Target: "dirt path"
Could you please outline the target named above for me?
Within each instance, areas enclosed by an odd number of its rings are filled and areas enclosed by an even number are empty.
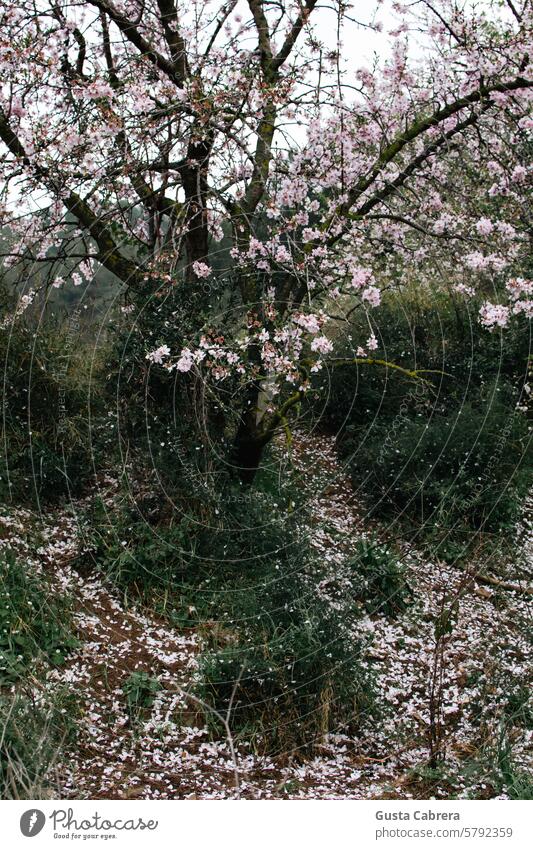
[[[448,761],[440,779],[427,774],[430,685],[435,656],[435,621],[444,595],[449,599],[465,579],[460,569],[427,562],[415,552],[403,552],[416,602],[396,621],[377,613],[362,620],[359,633],[372,636],[371,658],[376,674],[383,722],[372,722],[359,739],[332,734],[314,757],[302,763],[281,762],[258,756],[245,746],[237,749],[237,764],[232,759],[228,740],[211,741],[201,713],[186,694],[196,674],[199,637],[193,630],[175,630],[147,612],[128,610],[96,574],[82,575],[76,569],[79,537],[74,517],[68,513],[45,519],[44,543],[35,556],[24,541],[23,529],[31,517],[23,511],[14,512],[4,523],[4,535],[24,554],[30,567],[47,569],[58,591],[75,597],[75,621],[81,645],[64,666],[47,673],[47,687],[64,686],[75,694],[78,716],[78,746],[57,766],[54,781],[62,798],[227,798],[238,795],[250,798],[357,798],[495,795],[488,765],[466,780],[463,767],[497,738],[503,717],[509,716],[509,699],[527,683],[530,616],[529,600],[518,594],[479,587],[472,581],[461,595],[455,626],[442,655],[441,732]],[[317,435],[295,440],[293,462],[312,482],[310,537],[338,586],[343,579],[342,562],[355,540],[369,531],[349,482],[338,465],[332,439]],[[147,716],[132,719],[121,688],[133,671],[157,678],[161,687]],[[533,734],[526,722],[511,723],[513,758],[524,767]],[[327,575],[319,591],[331,603]],[[529,545],[531,535],[526,527],[523,541]],[[236,791],[236,766],[240,788]]]

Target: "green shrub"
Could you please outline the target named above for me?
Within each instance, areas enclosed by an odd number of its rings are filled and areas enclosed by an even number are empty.
[[[472,401],[466,402],[456,411],[425,416],[402,417],[391,427],[386,423],[379,423],[373,427],[371,436],[355,448],[349,462],[353,481],[357,485],[364,481],[364,490],[370,500],[372,514],[403,514],[431,531],[436,526],[448,530],[465,527],[492,532],[511,527],[519,515],[522,502],[531,482],[531,446],[526,419],[514,407],[515,398],[510,388],[494,384]]]
[[[266,495],[258,494],[246,511],[236,511],[218,540],[221,564],[226,571],[224,584],[212,581],[212,604],[219,613],[215,629],[207,632],[209,647],[200,658],[200,680],[198,692],[202,699],[223,715],[230,712],[230,725],[234,731],[254,738],[256,747],[275,751],[311,747],[328,732],[342,727],[355,730],[368,719],[374,709],[372,677],[365,662],[362,641],[352,637],[358,612],[349,603],[339,610],[318,592],[322,568],[290,514],[283,514]],[[229,550],[234,562],[223,561]],[[203,585],[204,593],[209,585],[206,580]],[[225,539],[231,538],[231,550]]]
[[[373,709],[373,694],[369,676],[361,657],[361,646],[355,644],[337,617],[328,614],[323,605],[295,601],[287,591],[285,612],[280,623],[276,610],[269,609],[268,603],[257,605],[257,622],[247,628],[238,628],[237,644],[206,652],[201,658],[199,695],[223,716],[229,711],[231,728],[255,739],[256,747],[264,747],[272,751],[284,751],[311,747],[322,740],[326,733],[343,729],[357,730],[367,721]],[[227,623],[228,633],[234,635],[234,627]]]
[[[324,427],[342,433],[345,426],[368,429],[373,423],[394,421],[404,403],[405,415],[414,415],[425,410],[446,413],[456,410],[466,401],[477,397],[482,389],[498,380],[504,385],[520,388],[528,374],[528,364],[531,353],[531,334],[528,320],[517,320],[511,327],[498,332],[488,332],[479,322],[479,299],[468,302],[422,287],[384,296],[383,304],[376,313],[376,322],[379,329],[378,347],[375,356],[408,369],[428,369],[433,391],[426,391],[394,370],[378,365],[341,365],[318,374],[315,385],[324,387],[323,401],[315,401],[314,413],[319,416]],[[341,357],[355,356],[354,349],[369,334],[365,316],[355,311],[345,337],[339,337],[336,350]]]
[[[154,592],[171,591],[175,603],[177,590],[181,591],[188,606],[193,596],[196,607],[207,616],[213,615],[218,594],[227,595],[226,576],[248,579],[258,570],[270,569],[270,555],[286,545],[292,531],[280,530],[279,523],[282,512],[277,505],[287,505],[297,498],[285,485],[274,484],[270,475],[260,472],[257,482],[258,490],[248,491],[228,477],[220,481],[220,490],[204,500],[172,503],[144,485],[142,493],[121,490],[116,494],[113,507],[95,498],[79,525],[85,528],[83,544],[90,552],[90,559],[115,586],[131,595],[154,601]],[[232,595],[239,594],[239,587],[232,586]],[[273,509],[274,522],[268,521]]]
[[[389,547],[379,542],[377,538],[362,539],[357,542],[355,552],[347,565],[351,574],[354,598],[361,603],[369,613],[380,613],[392,617],[404,611],[412,599],[412,593],[406,579],[404,568]]]
[[[219,387],[208,385],[194,373],[169,372],[160,366],[150,367],[145,356],[164,342],[173,351],[179,351],[197,331],[194,315],[208,316],[211,301],[218,323],[223,321],[223,314],[213,306],[218,301],[215,278],[209,285],[210,295],[199,291],[191,292],[189,287],[162,285],[160,290],[152,280],[146,292],[130,293],[132,313],[127,319],[119,318],[111,331],[112,344],[106,356],[104,397],[110,413],[116,421],[115,443],[122,457],[126,456],[136,469],[147,469],[175,513],[180,510],[202,521],[211,514],[227,480],[227,462],[237,421],[232,401],[238,382],[236,377],[225,379]]]
[[[48,585],[45,577],[32,571],[33,567],[24,565],[9,551],[4,550],[0,555],[0,685],[10,684],[24,677],[40,655],[50,663],[56,665],[63,663],[67,654],[77,643],[69,629],[70,600],[59,598]]]
[[[66,750],[76,742],[76,727],[75,723],[76,703],[71,693],[60,690],[50,699],[47,693],[31,697],[21,693],[12,695],[0,694],[0,799],[44,799],[54,794],[54,766]]]
[[[150,676],[146,672],[140,671],[135,671],[130,674],[126,680],[122,688],[130,714],[135,715],[141,710],[152,706],[156,694],[160,689],[160,684],[158,680]]]
[[[123,592],[146,600],[154,590],[164,590],[175,586],[189,565],[192,542],[187,518],[169,523],[152,523],[143,511],[146,502],[110,511],[101,501],[96,499],[85,514],[85,524],[84,545],[88,547],[90,559],[112,584]]]
[[[262,490],[245,493],[239,487],[224,489],[209,522],[166,523],[155,509],[153,526],[139,514],[139,506],[110,515],[108,527],[97,517],[91,517],[98,530],[92,556],[97,566],[127,593],[153,605],[176,626],[196,626],[203,638],[196,694],[219,713],[225,714],[231,702],[231,726],[235,732],[256,739],[256,745],[270,750],[311,745],[327,731],[343,726],[357,728],[373,706],[372,678],[364,662],[362,642],[354,638],[351,631],[359,614],[352,603],[337,611],[317,591],[323,569],[320,560],[311,551],[303,531],[299,532],[300,517],[284,508],[292,500],[286,487],[275,489],[272,480],[259,481]],[[205,717],[212,721],[214,714],[208,709]]]
[[[89,366],[90,358],[78,338],[73,339],[66,324],[48,322],[34,326],[19,319],[8,331],[0,333],[0,366],[2,370],[3,412],[1,425],[2,455],[0,463],[0,496],[10,500],[42,502],[53,501],[79,493],[91,476],[94,458],[89,413],[89,398],[94,412],[98,397],[97,381],[90,382]]]
[[[382,333],[378,355],[405,368],[430,370],[424,376],[431,379],[431,388],[380,365],[344,365],[317,379],[330,389],[323,408],[316,401],[312,415],[319,416],[324,427],[337,433],[338,449],[349,470],[356,490],[361,493],[372,515],[398,519],[412,527],[422,539],[437,541],[439,556],[455,558],[473,538],[472,530],[494,532],[510,528],[519,514],[525,493],[531,483],[531,448],[526,417],[517,407],[518,400],[523,406],[522,386],[527,379],[530,336],[525,320],[500,333],[490,333],[480,326],[477,313],[479,302],[467,304],[420,290],[417,294],[411,292],[386,298],[377,321]],[[368,329],[356,318],[349,332],[355,341]]]

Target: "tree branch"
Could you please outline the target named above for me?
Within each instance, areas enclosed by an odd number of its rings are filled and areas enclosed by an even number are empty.
[[[248,4],[253,16],[258,36],[258,41],[261,60],[261,65],[266,77],[268,78],[273,56],[270,38],[270,32],[267,19],[264,13],[262,0],[248,0]]]
[[[141,270],[137,264],[123,255],[117,245],[109,230],[95,214],[86,201],[74,192],[65,189],[44,167],[33,164],[20,141],[13,131],[2,109],[0,109],[0,137],[10,152],[35,174],[45,187],[61,199],[66,208],[90,234],[98,246],[98,260],[124,282],[133,287],[141,284],[143,277]]]
[[[302,29],[309,18],[318,0],[307,0],[300,13],[293,25],[291,30],[287,36],[283,45],[279,52],[274,58],[272,65],[273,71],[277,72],[284,63],[290,54],[299,36]]]
[[[427,117],[414,122],[405,132],[401,134],[382,151],[376,164],[369,175],[360,179],[356,185],[350,190],[346,208],[352,207],[365,190],[375,181],[385,166],[391,162],[409,143],[415,140],[430,129],[438,126],[448,119],[468,107],[483,101],[490,101],[489,105],[493,104],[489,96],[494,93],[503,93],[533,87],[533,81],[518,77],[512,81],[480,86],[479,89],[443,107]],[[476,118],[470,122],[475,123]]]
[[[114,7],[112,3],[107,0],[88,0],[89,3],[108,15],[124,35],[139,51],[144,56],[156,67],[164,73],[179,87],[183,87],[184,79],[177,70],[174,65],[173,61],[169,60],[144,38],[134,24]]]
[[[180,34],[176,7],[173,0],[156,0],[161,16],[165,39],[169,47],[175,72],[183,83],[189,76],[189,67],[186,52],[186,46],[183,38]]]

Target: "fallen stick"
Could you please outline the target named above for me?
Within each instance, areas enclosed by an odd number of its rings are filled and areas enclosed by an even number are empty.
[[[478,573],[472,576],[475,581],[518,593],[533,595],[533,588],[527,586],[523,587],[513,583],[496,579],[489,576]]]

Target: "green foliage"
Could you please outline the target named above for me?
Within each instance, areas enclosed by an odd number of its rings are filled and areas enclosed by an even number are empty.
[[[529,765],[520,760],[517,756],[510,738],[512,727],[511,723],[503,722],[495,740],[490,740],[470,759],[462,767],[462,778],[467,787],[478,786],[485,788],[489,787],[491,796],[502,794],[513,800],[528,800],[533,798],[533,775]],[[477,799],[478,793],[468,794]]]
[[[123,592],[147,599],[151,592],[172,587],[183,575],[189,563],[192,545],[192,531],[186,516],[180,521],[173,521],[169,524],[152,522],[150,514],[151,500],[148,498],[129,508],[125,507],[111,512],[104,506],[101,500],[94,500],[86,514],[85,521],[87,531],[83,542],[90,550],[90,558],[111,582]]]
[[[169,372],[159,366],[151,367],[145,356],[163,343],[178,352],[211,314],[217,315],[217,326],[224,322],[224,299],[227,288],[222,280],[214,278],[193,291],[181,281],[175,285],[151,283],[147,292],[129,293],[131,313],[126,319],[120,317],[112,329],[113,344],[106,358],[105,397],[109,412],[116,421],[115,441],[123,457],[127,455],[136,466],[149,465],[150,472],[178,508],[204,518],[220,495],[228,475],[226,465],[237,420],[234,394],[238,381],[233,377],[225,380],[219,389],[189,373]]]
[[[362,658],[362,643],[351,634],[356,616],[352,605],[337,611],[317,590],[319,568],[304,538],[298,533],[290,515],[278,512],[268,497],[258,495],[255,503],[229,517],[226,528],[227,539],[231,538],[232,562],[225,561],[224,583],[213,586],[215,607],[219,612],[218,623],[206,635],[211,647],[200,658],[199,695],[222,715],[229,713],[231,727],[236,731],[254,737],[256,746],[274,751],[313,746],[327,732],[340,727],[356,729],[368,718],[374,708],[371,676]],[[220,557],[229,551],[222,533],[217,543]]]
[[[516,725],[521,726],[530,731],[533,731],[533,699],[530,689],[526,686],[518,686],[509,693],[505,711],[509,721]]]
[[[91,476],[94,458],[89,413],[89,398],[94,415],[98,400],[98,387],[89,374],[90,359],[78,337],[81,330],[68,322],[25,323],[18,318],[8,330],[0,333],[0,365],[2,372],[3,415],[1,425],[2,455],[0,463],[0,496],[8,500],[50,502],[79,493]]]
[[[327,427],[337,431],[346,423],[367,427],[374,420],[382,418],[389,420],[395,417],[403,401],[407,401],[409,411],[426,406],[444,411],[454,409],[484,386],[498,379],[517,388],[527,375],[532,346],[528,320],[516,320],[512,327],[496,332],[489,332],[479,324],[479,301],[473,300],[465,303],[454,296],[417,286],[407,291],[385,296],[382,305],[376,313],[376,323],[379,330],[377,357],[410,369],[429,369],[434,391],[429,393],[394,371],[378,366],[360,365],[345,365],[335,368],[327,375],[317,379],[317,386],[323,382],[327,388],[325,405],[320,419]],[[338,338],[339,357],[353,355],[352,346],[368,335],[368,327],[365,316],[356,311],[353,315],[347,339]]]
[[[493,385],[474,400],[466,402],[458,409],[448,412],[436,413],[432,417],[416,416],[397,420],[394,429],[382,421],[373,428],[372,437],[354,451],[350,464],[352,477],[357,483],[364,480],[365,491],[370,497],[373,513],[392,511],[406,514],[422,525],[429,523],[447,529],[464,526],[489,531],[509,528],[518,517],[522,501],[531,481],[531,448],[527,424],[523,415],[514,409],[512,390]]]
[[[271,750],[312,745],[323,734],[340,726],[357,728],[373,708],[372,678],[364,662],[362,643],[351,634],[359,612],[351,602],[339,611],[317,593],[322,567],[299,528],[300,518],[284,509],[291,499],[286,487],[275,489],[270,479],[258,483],[265,488],[251,493],[231,484],[222,492],[209,522],[167,523],[154,507],[152,526],[147,520],[149,497],[143,499],[143,517],[137,508],[112,514],[108,527],[93,515],[93,557],[100,569],[125,591],[153,605],[175,625],[185,627],[195,626],[201,631],[203,647],[196,693],[203,701],[223,715],[230,709],[230,723],[235,732],[254,739],[258,747]],[[214,714],[207,709],[206,718],[212,722]]]
[[[412,593],[406,579],[405,570],[403,566],[389,547],[381,543],[375,538],[358,540],[355,552],[347,566],[352,574],[352,583],[355,599],[364,605],[368,613],[381,613],[387,616],[393,617],[403,612],[409,604],[412,598]]]
[[[309,747],[321,741],[327,732],[341,728],[354,731],[368,719],[373,707],[371,687],[360,656],[360,648],[350,644],[349,636],[341,630],[341,623],[317,604],[291,603],[287,592],[286,609],[281,622],[265,600],[257,605],[257,620],[252,627],[239,629],[238,645],[223,646],[204,655],[201,660],[201,676],[200,695],[221,714],[229,712],[232,729],[255,738],[257,747],[265,747],[272,751]]]
[[[62,750],[66,750],[76,742],[76,703],[72,693],[59,689],[51,699],[46,692],[31,698],[21,693],[12,695],[0,694],[0,799],[41,799],[49,796],[54,784],[53,767],[62,755]]]
[[[24,677],[39,656],[43,656],[50,664],[59,665],[63,663],[67,654],[78,643],[69,631],[70,599],[59,598],[53,593],[44,576],[34,572],[32,565],[26,566],[9,551],[4,550],[0,555],[0,685],[10,684]]]
[[[465,541],[473,539],[472,531],[496,532],[512,527],[531,482],[531,447],[526,416],[516,403],[525,404],[520,390],[528,376],[529,334],[525,321],[502,333],[490,333],[479,326],[476,303],[469,306],[441,297],[433,302],[421,291],[387,299],[378,317],[382,333],[379,356],[404,367],[430,370],[432,389],[378,365],[336,367],[329,376],[329,393],[323,410],[318,403],[314,408],[324,426],[337,432],[339,448],[357,490],[362,492],[371,515],[402,520],[421,537],[438,545],[438,555],[451,560],[463,553]],[[350,331],[353,338],[358,340],[367,328],[356,321]]]
[[[137,713],[140,709],[149,708],[152,706],[156,694],[160,689],[160,684],[158,680],[148,675],[148,673],[141,671],[134,671],[129,675],[122,688],[129,711],[133,714]]]
[[[90,549],[90,558],[114,585],[124,592],[153,602],[155,596],[170,590],[174,604],[180,591],[184,601],[175,612],[174,622],[181,621],[185,607],[193,603],[201,614],[212,617],[218,583],[224,582],[219,563],[224,562],[223,574],[234,575],[239,563],[241,570],[253,574],[256,568],[270,568],[270,555],[285,544],[276,519],[272,524],[266,520],[274,506],[274,514],[282,513],[277,504],[288,504],[297,496],[269,475],[260,473],[257,480],[258,490],[249,491],[230,478],[222,479],[219,490],[209,498],[168,503],[157,491],[145,488],[132,499],[132,493],[120,489],[112,508],[100,499],[94,499],[85,513],[84,547]],[[172,616],[172,607],[166,607],[165,613]],[[233,592],[238,594],[240,590],[234,587]],[[261,533],[256,534],[257,523]]]
[[[503,734],[498,747],[496,762],[496,777],[499,787],[505,790],[510,799],[517,800],[529,800],[533,799],[533,774],[527,772],[519,766],[513,756],[512,746],[509,741],[507,736]]]

